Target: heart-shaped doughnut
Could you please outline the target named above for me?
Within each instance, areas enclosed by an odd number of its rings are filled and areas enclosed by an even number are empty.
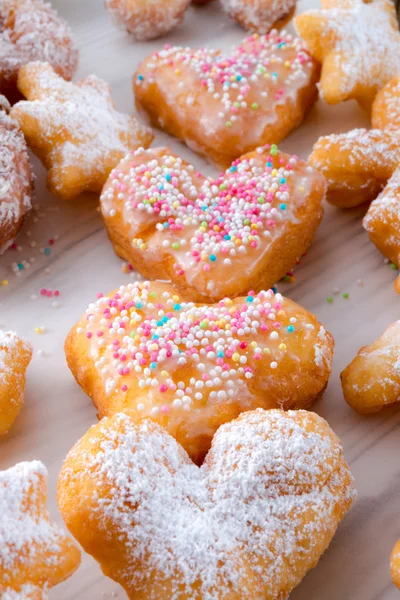
[[[300,256],[307,250],[323,214],[322,202],[324,198],[326,183],[324,177],[295,156],[291,157],[278,151],[277,147],[267,145],[236,160],[226,172],[213,179],[205,177],[167,148],[140,150],[125,157],[110,176],[101,196],[101,208],[108,234],[118,254],[124,258],[147,279],[170,280],[181,293],[192,300],[215,301],[227,296],[232,297],[247,293],[250,288],[256,291],[270,288],[293,267]]]
[[[236,420],[221,427],[215,435],[210,452],[201,468],[195,466],[181,446],[159,425],[147,420],[138,423],[129,415],[121,413],[92,427],[68,455],[60,475],[58,492],[59,506],[67,526],[85,550],[99,562],[104,573],[122,585],[131,600],[278,600],[287,599],[291,591],[317,562],[329,544],[339,523],[350,507],[355,496],[353,479],[343,456],[339,440],[321,417],[306,411],[259,410],[244,413]]]
[[[212,437],[220,425],[237,417],[241,412],[256,408],[308,408],[323,392],[330,376],[333,347],[333,339],[311,314],[291,301],[270,291],[231,300],[227,298],[214,305],[197,305],[192,302],[184,302],[171,286],[155,282],[143,282],[123,286],[108,296],[99,295],[97,302],[90,304],[84,316],[71,331],[66,342],[67,361],[77,381],[92,399],[101,417],[129,409],[140,419],[148,417],[163,425],[179,442],[196,462],[200,462],[209,449]]]
[[[287,33],[274,30],[262,37],[256,34],[248,38],[230,54],[224,55],[219,50],[182,48],[168,46],[143,61],[134,77],[134,88],[137,104],[148,113],[153,124],[181,139],[194,150],[206,156],[219,166],[228,167],[233,160],[261,145],[279,142],[301,123],[317,97],[316,83],[319,77],[319,67],[311,58],[300,40]]]

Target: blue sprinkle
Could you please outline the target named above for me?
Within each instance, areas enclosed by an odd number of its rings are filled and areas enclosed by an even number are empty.
[[[280,181],[281,184],[285,184],[286,183],[286,179],[285,178],[281,178]]]
[[[248,296],[246,299],[246,300],[248,303],[252,303],[254,299],[253,296]]]
[[[282,42],[278,44],[278,48],[282,48],[282,47],[286,46],[286,42]]]
[[[210,261],[214,262],[218,259],[217,258],[215,254],[211,254],[209,257]]]
[[[150,364],[150,368],[153,369],[155,369],[157,367],[157,363],[155,362],[151,362]]]
[[[281,205],[280,203],[280,208],[282,211],[286,210],[287,207],[286,204],[282,203]]]
[[[163,224],[164,228],[169,228],[169,224],[170,223],[166,222]]]
[[[174,306],[174,310],[177,311],[179,311],[181,309],[181,305],[179,304],[175,304]]]
[[[288,332],[291,333],[295,331],[295,330],[294,326],[290,325],[287,328]]]
[[[166,174],[165,177],[166,180],[169,181],[171,180],[171,176],[170,174]]]
[[[241,81],[242,77],[241,75],[237,75],[236,78],[237,81]]]
[[[237,167],[235,166],[231,166],[229,170],[231,172],[235,172],[237,171]]]
[[[276,294],[278,290],[276,286],[272,286],[272,288],[271,288],[274,293]]]
[[[48,256],[49,254],[50,256],[51,252],[50,248],[45,248],[44,250],[44,254]]]
[[[224,236],[225,241],[226,240],[230,240],[231,238],[231,236],[227,234],[225,235]]]
[[[272,167],[273,165],[273,163],[271,162],[267,162],[266,165],[266,167]]]
[[[162,320],[156,322],[157,326],[162,326],[164,324]]]
[[[24,269],[24,265],[21,263],[20,263],[17,265],[18,269],[18,270],[22,270]]]
[[[217,355],[217,357],[222,358],[224,357],[224,352],[218,352]]]
[[[138,76],[138,80],[141,81],[145,80],[144,79],[144,76],[139,74]]]
[[[141,309],[142,307],[142,303],[138,302],[135,304],[135,306],[136,308]]]
[[[168,316],[164,316],[163,318],[162,316],[162,322],[165,323],[169,320],[169,317]]]
[[[153,334],[152,337],[153,340],[159,339],[159,336],[155,334]]]

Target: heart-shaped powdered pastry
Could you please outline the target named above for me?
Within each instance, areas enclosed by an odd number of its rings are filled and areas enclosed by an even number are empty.
[[[109,236],[118,254],[129,262],[147,279],[171,280],[176,288],[192,300],[215,301],[227,296],[232,297],[247,293],[250,288],[256,291],[270,288],[293,267],[299,257],[307,250],[323,214],[322,202],[325,194],[325,178],[296,157],[291,157],[278,151],[276,146],[266,146],[237,159],[228,170],[215,179],[206,178],[167,148],[140,150],[126,157],[112,173],[101,195],[101,208]]]
[[[247,298],[225,299],[214,305],[197,305],[191,302],[183,302],[172,286],[154,282],[145,282],[121,286],[117,292],[104,297],[100,294],[96,303],[90,304],[84,316],[71,331],[66,342],[66,351],[68,363],[77,381],[92,399],[101,418],[129,408],[139,418],[149,417],[164,426],[183,446],[196,463],[201,461],[209,449],[212,437],[220,425],[235,418],[243,411],[258,408],[307,408],[325,389],[331,370],[333,339],[310,313],[291,301],[271,291],[249,294]]]
[[[148,420],[138,423],[127,414],[119,414],[92,427],[67,457],[59,481],[59,505],[67,526],[86,551],[99,561],[104,573],[121,584],[131,600],[283,600],[317,562],[331,540],[339,523],[351,505],[355,495],[353,479],[342,454],[340,442],[323,419],[307,411],[264,411],[260,409],[246,413],[217,431],[210,452],[201,468],[195,466],[180,445],[162,428]]]
[[[319,76],[319,68],[307,52],[302,41],[285,32],[272,31],[266,36],[255,35],[248,38],[230,54],[224,55],[219,50],[172,47],[168,46],[145,60],[140,66],[134,78],[134,88],[137,104],[148,113],[154,125],[183,140],[194,150],[203,154],[222,167],[227,167],[233,160],[258,146],[268,143],[278,143],[300,124],[317,97],[316,83]]]

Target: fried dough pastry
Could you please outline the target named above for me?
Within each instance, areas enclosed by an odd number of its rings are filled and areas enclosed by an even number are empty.
[[[32,61],[38,61],[49,62],[58,74],[69,81],[76,71],[78,63],[78,52],[69,27],[66,23],[49,4],[40,0],[0,0],[0,92],[6,95],[11,101],[18,98],[17,84],[18,72],[24,65]]]
[[[329,380],[334,341],[332,337],[311,314],[291,301],[270,291],[231,300],[227,298],[214,305],[200,305],[183,301],[174,288],[159,282],[137,282],[120,288],[108,296],[99,295],[97,302],[90,304],[85,314],[70,332],[65,345],[67,362],[78,383],[94,402],[100,418],[130,409],[138,420],[149,417],[163,426],[174,436],[196,462],[201,461],[209,449],[213,435],[220,425],[237,417],[241,412],[256,408],[308,408],[323,392]]]
[[[400,386],[399,365],[400,341],[400,321],[396,321],[388,327],[381,337],[369,346],[362,347],[357,355],[341,374],[342,386],[345,399],[348,404],[360,414],[368,414],[377,412],[400,401]]]
[[[138,106],[146,111],[154,125],[183,140],[190,147],[223,168],[227,168],[235,159],[261,145],[269,143],[277,144],[301,123],[317,97],[316,85],[319,75],[319,69],[308,54],[300,40],[285,32],[273,31],[267,36],[250,36],[229,55],[225,56],[218,50],[168,47],[144,60],[134,77],[134,89]]]
[[[32,348],[30,344],[21,338],[15,332],[8,332],[0,331],[0,435],[6,434],[19,414],[23,405],[24,391],[26,379],[26,370],[30,362],[32,355]]]
[[[377,95],[372,106],[372,130],[358,129],[342,134],[323,137],[318,140],[309,159],[309,163],[324,174],[328,182],[327,200],[333,204],[345,208],[355,206],[364,202],[373,200],[364,219],[363,224],[371,239],[378,249],[396,265],[400,265],[400,87],[400,76],[390,81]],[[400,292],[400,285],[397,281],[396,287]]]
[[[312,56],[322,64],[320,91],[327,104],[335,104],[351,99],[357,100],[363,106],[369,109],[378,90],[399,73],[400,55],[400,35],[395,6],[392,0],[322,0],[322,10],[311,10],[296,16],[295,23],[298,33],[306,42]]]
[[[10,106],[5,97],[0,95],[0,254],[4,252],[13,242],[23,224],[26,214],[30,211],[34,194],[33,176],[25,140],[17,122],[8,116]]]
[[[307,411],[258,410],[245,412],[237,419],[220,427],[214,437],[211,449],[201,467],[194,465],[185,451],[163,428],[147,419],[138,423],[131,415],[120,413],[93,426],[68,455],[59,478],[58,495],[60,509],[68,528],[87,552],[99,562],[104,573],[123,586],[131,600],[169,600],[174,597],[183,600],[276,600],[287,598],[309,570],[314,567],[332,539],[339,523],[349,509],[355,496],[353,479],[343,456],[339,440],[321,417]]]
[[[309,246],[323,214],[322,204],[325,194],[326,184],[323,176],[298,159],[279,152],[276,146],[266,146],[246,155],[235,161],[227,171],[215,179],[205,178],[190,165],[175,155],[167,148],[140,150],[125,157],[112,173],[101,194],[101,209],[109,237],[117,253],[148,279],[170,280],[181,293],[192,300],[213,301],[245,294],[250,289],[257,291],[270,288],[293,267]]]
[[[400,539],[396,544],[391,554],[390,568],[391,574],[392,579],[394,584],[400,589]]]
[[[292,18],[295,12],[296,6],[296,0],[221,0],[222,6],[229,16],[237,21],[244,29],[255,32],[259,34],[266,34],[273,28],[280,29],[286,25]]]
[[[63,530],[51,522],[46,508],[47,492],[47,470],[40,461],[20,463],[5,471],[0,471],[0,597],[4,600],[47,600],[47,590],[68,578],[80,565],[80,552],[74,542],[66,536]]]
[[[183,20],[185,12],[190,4],[191,0],[153,0],[150,2],[147,0],[105,0],[105,6],[111,13],[117,23],[121,25],[139,41],[144,41],[154,39],[165,35],[177,27]]]
[[[91,75],[76,83],[67,82],[59,76],[49,64],[35,62],[24,66],[19,73],[18,86],[20,90],[28,100],[19,102],[12,108],[11,116],[18,121],[30,147],[42,161],[48,170],[48,186],[50,191],[65,199],[71,199],[86,191],[99,194],[110,172],[126,154],[129,150],[149,145],[153,136],[149,129],[141,126],[136,118],[117,112],[114,106],[109,85],[98,77]]]

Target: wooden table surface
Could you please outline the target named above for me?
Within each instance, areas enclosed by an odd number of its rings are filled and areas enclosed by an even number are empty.
[[[362,208],[345,212],[327,206],[323,222],[307,255],[296,269],[296,283],[279,285],[279,290],[312,311],[335,336],[336,348],[333,373],[325,396],[315,407],[340,437],[356,481],[358,499],[341,525],[330,547],[317,566],[291,596],[292,600],[395,600],[399,594],[391,582],[389,571],[389,557],[393,544],[400,535],[400,412],[395,410],[366,418],[355,415],[343,400],[338,374],[361,346],[377,338],[388,324],[399,318],[400,300],[393,289],[395,274],[370,242],[361,225]],[[98,291],[106,292],[130,280],[108,241],[97,210],[97,198],[86,197],[67,204],[51,196],[45,189],[45,173],[38,161],[33,160],[37,179],[37,206],[18,239],[19,249],[9,251],[0,258],[0,281],[6,279],[10,282],[0,288],[0,327],[17,330],[33,342],[35,353],[28,375],[25,406],[11,433],[0,440],[0,468],[6,468],[22,460],[41,459],[49,468],[49,505],[52,517],[61,522],[55,499],[57,476],[66,453],[97,418],[91,402],[76,384],[65,363],[63,343],[68,331]],[[53,0],[53,4],[70,23],[79,43],[81,54],[79,76],[95,73],[111,83],[118,109],[131,113],[133,105],[131,78],[140,60],[165,42],[197,46],[206,45],[228,48],[242,39],[244,32],[222,14],[217,2],[207,8],[190,10],[182,27],[164,40],[143,44],[134,43],[111,23],[100,0]],[[319,102],[305,123],[280,145],[283,149],[306,158],[319,135],[348,130],[369,123],[354,102],[331,108]],[[100,598],[126,598],[125,594],[115,583],[103,576],[97,564],[85,555],[80,570],[69,580],[50,593],[53,600],[92,600]],[[155,143],[167,143],[200,168],[211,174],[213,170],[180,143],[159,132]],[[59,306],[53,306],[54,300],[39,295],[42,287],[60,290]],[[23,261],[31,264],[16,276],[11,265]],[[317,5],[315,0],[300,1],[299,11]],[[34,330],[43,325],[45,332],[39,336]],[[48,240],[56,237],[55,245],[49,246]],[[340,294],[332,295],[335,288],[340,289]],[[334,296],[332,305],[325,299]]]

